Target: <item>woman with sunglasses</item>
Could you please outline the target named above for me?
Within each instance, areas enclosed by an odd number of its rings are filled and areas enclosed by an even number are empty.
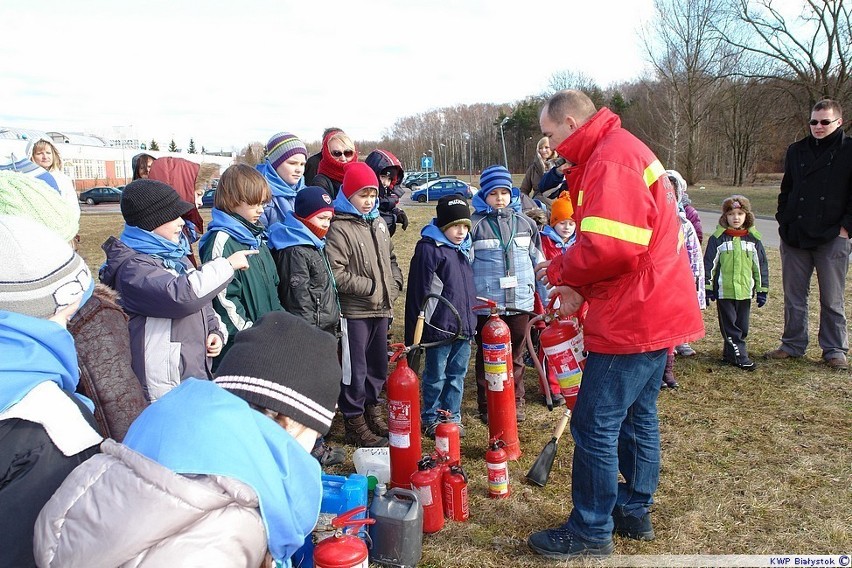
[[[339,191],[343,178],[343,168],[346,163],[358,161],[358,154],[353,142],[343,131],[336,131],[325,136],[321,150],[322,156],[319,165],[317,174],[313,179],[311,185],[322,187],[334,199]]]

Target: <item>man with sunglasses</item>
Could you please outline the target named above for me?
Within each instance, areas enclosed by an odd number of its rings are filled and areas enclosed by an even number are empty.
[[[852,141],[842,130],[842,109],[838,101],[823,99],[813,106],[809,123],[811,135],[792,144],[787,151],[776,216],[779,226],[784,302],[784,328],[780,347],[767,353],[766,358],[779,360],[804,356],[808,342],[808,296],[812,273],[816,270],[819,290],[820,316],[818,339],[824,361],[832,369],[847,370],[848,335],[844,304],[844,292],[851,248],[849,234],[852,230]]]

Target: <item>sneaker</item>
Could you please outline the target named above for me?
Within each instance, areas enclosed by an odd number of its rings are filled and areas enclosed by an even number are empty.
[[[614,545],[611,540],[604,543],[592,543],[581,538],[564,526],[534,533],[529,537],[527,543],[530,549],[543,556],[554,559],[570,559],[582,556],[610,556],[614,550]]]
[[[556,393],[551,395],[552,403],[553,407],[560,407],[565,405],[565,400],[564,396],[560,393]]]
[[[764,358],[772,360],[781,360],[791,358],[795,358],[795,356],[780,348],[769,351],[764,354]]]
[[[677,389],[679,388],[679,384],[675,379],[671,379],[668,381],[664,378],[662,381],[661,386],[661,390],[667,389]]]
[[[756,370],[756,364],[752,360],[747,357],[736,360],[735,366],[743,370],[750,372]]]
[[[696,354],[695,350],[687,343],[685,343],[675,347],[675,351],[677,355],[684,357],[690,357]]]
[[[845,356],[841,356],[828,359],[825,362],[827,366],[835,370],[841,370],[845,371],[849,369],[848,362]]]
[[[314,447],[310,454],[324,467],[341,464],[346,460],[346,451],[342,448],[335,448],[324,442],[322,442]]]
[[[637,517],[632,515],[624,515],[615,511],[612,516],[614,523],[614,534],[635,540],[648,541],[654,540],[655,535],[650,516],[650,512],[646,513],[641,517]]]
[[[485,425],[487,426],[488,424],[488,416],[487,409],[483,410],[482,409],[478,411],[478,417],[481,422]]]
[[[434,440],[435,438],[435,432],[440,422],[433,422],[423,428],[424,437],[425,436]]]

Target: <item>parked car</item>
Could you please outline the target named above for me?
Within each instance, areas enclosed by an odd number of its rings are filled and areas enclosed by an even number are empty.
[[[420,186],[411,193],[411,199],[421,203],[437,200],[447,195],[456,195],[468,199],[472,198],[473,194],[470,185],[463,181],[457,179],[441,178],[427,183]]]
[[[433,170],[426,172],[427,171],[411,172],[407,173],[402,182],[401,185],[408,188],[414,188],[414,186],[419,185],[437,179],[441,177],[439,172]]]
[[[94,205],[106,202],[117,203],[121,201],[122,192],[120,189],[113,187],[107,187],[96,187],[80,193],[79,197],[79,201],[90,205]]]
[[[214,187],[213,189],[207,189],[202,196],[202,208],[208,207],[213,208],[216,190]]]

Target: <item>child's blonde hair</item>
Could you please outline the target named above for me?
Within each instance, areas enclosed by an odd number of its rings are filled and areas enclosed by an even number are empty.
[[[222,174],[215,193],[214,202],[215,207],[223,211],[231,212],[242,203],[250,205],[264,204],[271,200],[271,191],[268,184],[262,175],[254,168],[245,164],[236,164],[228,167]]]
[[[550,143],[549,141],[549,137],[545,136],[538,141],[536,148],[537,153],[543,146],[548,145],[548,147]],[[556,153],[554,149],[550,147],[550,154],[543,160],[550,160],[555,158]]]
[[[32,160],[36,152],[42,150],[46,147],[50,148],[53,155],[53,161],[48,171],[54,171],[61,170],[62,166],[62,161],[56,146],[51,142],[43,138],[36,141],[33,145],[30,159]]]
[[[743,229],[750,229],[754,224],[755,220],[754,215],[751,209],[751,205],[749,199],[741,195],[733,195],[724,200],[722,206],[722,214],[719,222],[721,226],[728,228],[729,226],[726,216],[727,213],[738,208],[743,210],[746,214],[746,218],[743,224]]]

